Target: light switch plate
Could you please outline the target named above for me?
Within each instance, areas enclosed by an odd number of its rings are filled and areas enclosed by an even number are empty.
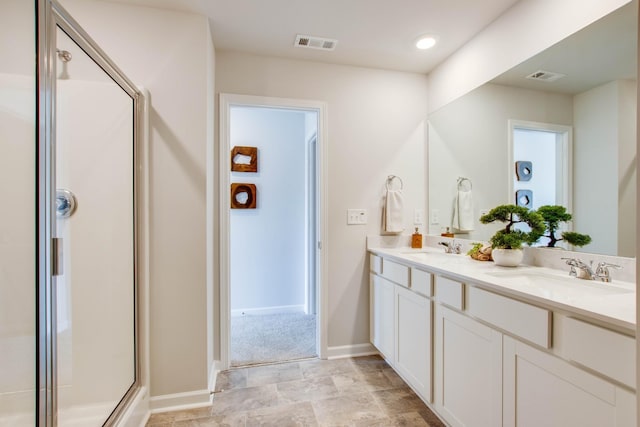
[[[431,218],[430,220],[431,224],[439,224],[439,217],[440,213],[438,209],[432,209],[431,212]]]
[[[362,225],[367,224],[368,218],[367,209],[347,209],[347,225]]]

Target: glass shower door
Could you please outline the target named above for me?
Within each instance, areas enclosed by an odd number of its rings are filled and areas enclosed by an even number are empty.
[[[134,100],[59,27],[56,37],[56,128],[55,159],[56,205],[55,233],[62,243],[62,271],[55,279],[57,349],[56,358],[58,426],[101,426],[107,421],[136,380],[135,287],[134,142]]]

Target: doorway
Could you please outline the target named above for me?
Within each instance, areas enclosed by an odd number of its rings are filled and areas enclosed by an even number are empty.
[[[510,153],[509,157],[510,165],[509,198],[514,204],[532,209],[536,209],[545,205],[562,205],[571,213],[572,207],[572,174],[571,169],[572,149],[572,127],[545,123],[529,122],[510,120],[509,125]],[[518,224],[518,228],[529,229],[523,224]]]
[[[222,344],[224,367],[235,367],[317,357],[322,355],[322,249],[322,165],[322,104],[311,105],[306,101],[271,99],[222,94],[221,99],[221,148],[228,154],[221,172],[221,205],[228,201],[220,217],[228,222],[221,227],[221,258],[222,262],[221,299],[222,326],[221,337],[228,336]]]

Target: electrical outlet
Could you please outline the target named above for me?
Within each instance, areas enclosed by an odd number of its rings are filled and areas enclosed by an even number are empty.
[[[431,224],[439,224],[439,216],[440,214],[439,209],[432,209],[431,212],[431,220],[430,218]]]
[[[366,209],[347,209],[347,225],[362,225],[367,224],[368,218]]]
[[[414,212],[414,225],[422,225],[424,221],[424,210],[422,209],[415,209]]]

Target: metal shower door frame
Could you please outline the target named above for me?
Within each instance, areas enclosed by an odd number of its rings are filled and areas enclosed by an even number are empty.
[[[143,137],[144,95],[56,0],[36,0],[37,56],[37,174],[37,264],[36,268],[37,312],[37,328],[36,351],[37,364],[36,387],[36,423],[42,427],[57,427],[56,321],[55,266],[57,254],[54,232],[56,223],[55,212],[56,188],[55,172],[56,116],[56,28],[60,28],[119,86],[130,96],[134,104],[133,160],[134,284],[134,335],[135,379],[104,425],[115,425],[141,386],[140,340],[139,241],[140,232],[139,213],[140,186],[142,181],[140,164],[141,158],[140,151]]]

